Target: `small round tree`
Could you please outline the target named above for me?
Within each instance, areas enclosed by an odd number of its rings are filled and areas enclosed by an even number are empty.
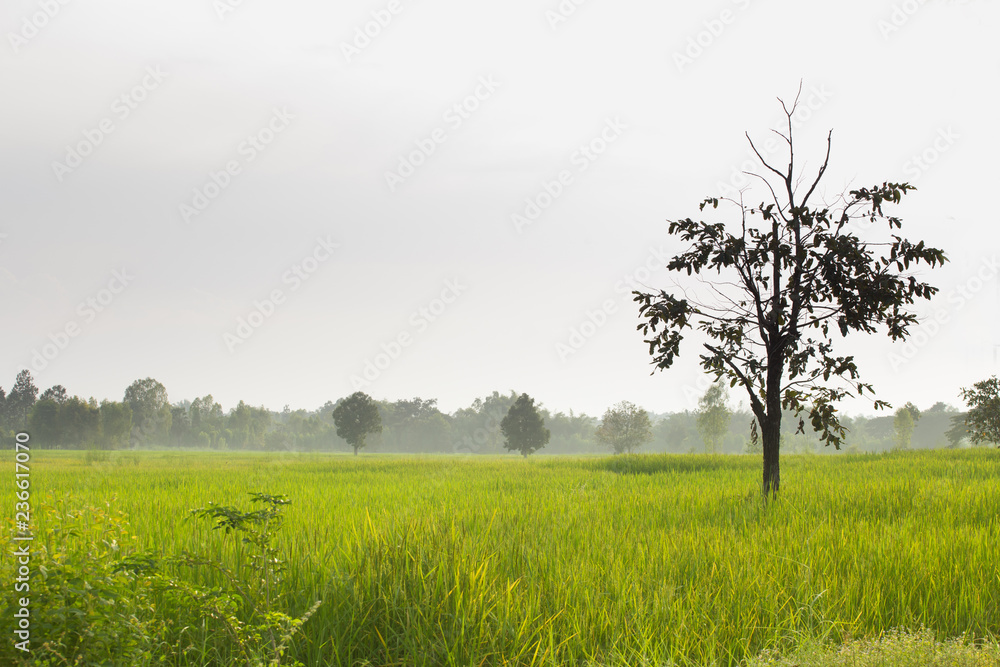
[[[625,452],[630,453],[652,440],[652,426],[647,412],[630,402],[623,401],[605,411],[600,427],[596,431],[597,438],[605,445],[612,449],[616,455]]]
[[[358,449],[364,448],[366,436],[370,433],[382,433],[382,427],[381,416],[378,410],[378,406],[372,398],[363,392],[356,392],[342,401],[333,411],[333,417],[336,427],[337,435],[345,440],[353,447],[355,457],[358,453]]]
[[[543,419],[534,405],[534,400],[526,394],[521,394],[509,410],[501,422],[501,430],[506,440],[504,445],[506,449],[519,452],[526,458],[532,453],[542,448],[549,442],[550,432],[544,425]]]

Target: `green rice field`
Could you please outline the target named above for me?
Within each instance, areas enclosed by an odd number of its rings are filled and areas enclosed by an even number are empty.
[[[655,455],[580,457],[367,456],[156,452],[32,452],[31,487],[37,549],[74,538],[55,518],[77,508],[76,533],[100,535],[103,546],[90,558],[112,560],[139,552],[208,554],[240,572],[242,546],[187,510],[216,503],[250,509],[249,492],[283,494],[292,499],[276,542],[289,565],[274,605],[296,617],[322,602],[291,643],[281,664],[328,665],[734,665],[795,652],[808,645],[832,646],[883,636],[894,628],[924,632],[927,638],[993,645],[1000,634],[1000,452],[994,449],[859,455],[844,454],[784,456],[781,498],[766,505],[759,498],[760,459],[752,456]],[[165,600],[153,611],[169,619],[166,643],[145,653],[148,664],[237,664],[225,646]],[[5,556],[1,576],[5,606],[12,606],[15,564]],[[207,567],[183,575],[206,586],[225,584]],[[25,658],[10,648],[10,609],[2,621],[5,645],[0,660]],[[33,646],[43,643],[47,609],[35,609]],[[14,488],[9,483],[3,491],[13,530]],[[91,664],[65,655],[63,664]]]

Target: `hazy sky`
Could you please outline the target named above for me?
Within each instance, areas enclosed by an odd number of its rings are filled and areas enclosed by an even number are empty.
[[[763,141],[782,118],[776,96],[791,101],[802,80],[802,113],[796,118],[797,164],[815,169],[831,127],[834,150],[824,189],[830,199],[848,187],[907,180],[919,187],[898,210],[905,235],[945,249],[952,262],[926,276],[942,293],[917,309],[926,322],[909,348],[883,336],[850,340],[840,349],[857,354],[862,372],[886,401],[960,404],[958,389],[997,372],[1000,229],[996,212],[1000,3],[987,0],[811,3],[771,0],[664,3],[647,0],[515,0],[487,3],[453,0],[390,0],[332,3],[315,0],[5,0],[0,7],[0,296],[4,305],[0,382],[8,391],[19,368],[30,367],[40,388],[62,383],[72,394],[119,399],[130,382],[150,375],[165,384],[172,402],[212,393],[227,411],[238,402],[312,409],[360,388],[377,398],[436,398],[450,412],[493,390],[528,392],[548,408],[600,414],[612,403],[628,399],[658,413],[693,408],[700,392],[696,341],[685,343],[677,368],[652,376],[628,281],[665,289],[674,281],[663,266],[685,246],[667,235],[667,220],[697,215],[698,202],[739,179],[748,151],[744,131]],[[871,412],[863,402],[845,409]]]

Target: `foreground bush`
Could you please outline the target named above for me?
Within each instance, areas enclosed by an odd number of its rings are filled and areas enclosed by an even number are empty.
[[[4,616],[0,626],[6,638],[14,636],[14,616],[20,596],[30,598],[30,651],[21,651],[11,640],[0,643],[0,665],[144,666],[154,664],[208,664],[245,665],[249,667],[279,666],[292,637],[320,604],[316,603],[301,619],[273,609],[286,565],[273,541],[282,524],[282,508],[290,502],[283,496],[250,494],[266,507],[250,512],[214,504],[190,511],[196,517],[214,519],[216,528],[247,546],[240,573],[228,568],[211,556],[186,553],[162,558],[151,552],[135,552],[125,515],[110,506],[67,509],[66,503],[42,505],[44,532],[37,536],[32,550],[28,592],[17,592],[13,581],[4,581]],[[178,576],[179,572],[202,569],[213,571],[224,580],[223,586],[209,586]]]
[[[31,544],[31,573],[28,592],[16,592],[12,568],[5,567],[3,574],[3,615],[0,626],[4,639],[0,644],[0,664],[73,665],[94,665],[117,664],[146,665],[171,652],[167,623],[158,619],[151,588],[132,573],[116,570],[115,563],[129,551],[132,540],[125,515],[110,506],[70,508],[64,503],[49,502],[39,507],[45,528]],[[30,598],[30,654],[17,649],[13,643],[15,605],[20,597]]]

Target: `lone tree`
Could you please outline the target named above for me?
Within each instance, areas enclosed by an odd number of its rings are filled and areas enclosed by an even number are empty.
[[[965,425],[971,441],[975,445],[990,443],[1000,444],[1000,381],[995,375],[991,378],[975,383],[971,389],[962,389],[960,393],[970,409],[965,416]]]
[[[894,421],[894,427],[895,443],[896,449],[903,450],[909,449],[915,427],[921,416],[920,410],[911,402],[907,402],[904,406],[900,408],[895,412]]]
[[[365,440],[368,433],[382,433],[382,422],[377,403],[368,395],[359,391],[346,398],[334,409],[332,414],[336,427],[337,435],[342,438],[353,448],[356,457],[359,450],[365,446]]]
[[[507,450],[520,452],[526,459],[531,453],[542,448],[549,442],[550,432],[544,425],[543,419],[534,405],[534,400],[523,392],[510,408],[500,424],[501,431],[506,439],[504,446]]]
[[[625,452],[631,453],[636,449],[652,440],[652,426],[647,412],[630,402],[623,401],[605,411],[602,422],[596,433],[597,438],[605,445],[611,448],[616,455]]]
[[[723,438],[728,431],[732,413],[727,404],[728,394],[725,383],[716,381],[699,401],[699,410],[697,416],[697,428],[705,444],[706,453],[716,453],[719,449]]]
[[[687,251],[670,259],[668,270],[702,277],[702,273],[715,272],[708,296],[688,298],[688,294],[633,292],[643,321],[637,328],[646,335],[652,362],[660,371],[672,367],[687,328],[697,328],[707,336],[700,364],[705,371],[747,390],[754,418],[750,438],[756,441],[758,424],[763,439],[763,495],[767,497],[778,493],[781,409],[790,409],[798,420],[798,432],[804,432],[804,412],[824,443],[839,448],[845,436],[834,403],[845,397],[874,393],[871,385],[861,382],[853,356],[835,356],[831,331],[873,333],[883,324],[892,340],[905,340],[917,318],[905,309],[919,297],[929,299],[937,290],[908,272],[922,261],[933,267],[946,261],[943,251],[891,234],[902,225],[899,218],[885,214],[882,209],[915,188],[906,183],[890,183],[854,190],[839,198],[836,210],[811,201],[829,164],[833,130],[828,134],[825,158],[813,178],[796,171],[791,123],[799,98],[789,109],[779,98],[787,120],[787,133],[775,130],[788,154],[787,168],[779,171],[763,157],[747,133],[749,144],[763,167],[763,174],[747,174],[762,181],[770,196],[757,206],[746,206],[743,199],[722,198],[736,209],[735,224],[697,222],[689,218],[670,222],[669,232],[692,244]],[[881,243],[859,239],[852,225],[885,223],[890,237]],[[720,198],[706,198],[698,210],[719,208]],[[875,409],[890,407],[888,403],[874,399]],[[829,385],[831,378],[839,379],[838,386]]]

